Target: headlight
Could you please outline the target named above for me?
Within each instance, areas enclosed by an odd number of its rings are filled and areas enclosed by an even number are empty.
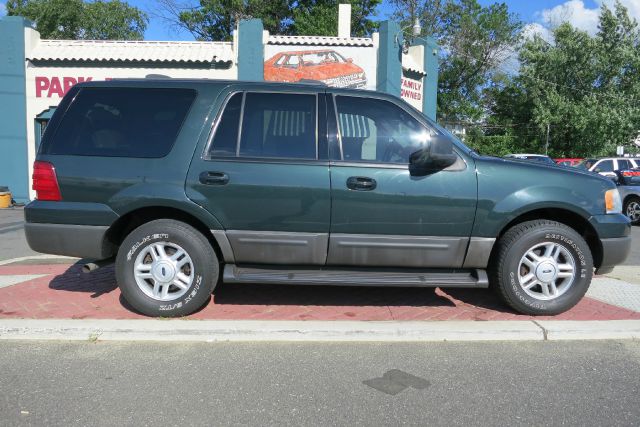
[[[622,204],[620,194],[617,188],[615,189],[611,189],[606,191],[605,196],[605,201],[606,213],[609,214],[622,213]]]

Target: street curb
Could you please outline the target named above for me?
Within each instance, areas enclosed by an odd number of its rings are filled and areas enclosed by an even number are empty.
[[[544,321],[536,321],[537,324],[544,329],[548,340],[582,340],[591,339],[595,340],[602,339],[640,339],[640,320],[618,320],[596,321],[569,321],[548,320]]]
[[[373,342],[421,341],[425,342],[460,341],[523,341],[606,339],[640,339],[640,320],[596,321],[270,321],[182,320],[138,319],[134,320],[74,319],[0,319],[0,340],[77,340],[100,341],[165,341],[216,342],[281,341],[352,342],[356,341]]]

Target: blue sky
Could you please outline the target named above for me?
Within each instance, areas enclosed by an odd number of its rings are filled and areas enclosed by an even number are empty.
[[[594,33],[599,8],[601,3],[612,4],[614,0],[508,0],[506,2],[512,12],[518,14],[524,22],[531,23],[534,31],[542,32],[559,21],[570,20],[575,26]],[[178,30],[157,16],[156,0],[129,0],[130,3],[146,11],[150,16],[150,22],[145,36],[146,40],[190,40],[194,38],[187,32]],[[640,18],[640,0],[621,0],[629,8],[631,15]],[[378,19],[383,19],[392,11],[386,4],[379,8]],[[496,2],[492,0],[479,0],[480,4],[487,5]],[[0,0],[0,16],[4,14],[4,0]],[[196,4],[198,0],[189,0]]]
[[[550,11],[554,8],[566,4],[582,3],[585,9],[590,10],[597,10],[601,1],[609,2],[609,0],[507,0],[506,2],[512,12],[518,14],[523,21],[529,23],[538,23],[544,26],[544,20],[542,16],[544,10]],[[171,28],[161,19],[152,17],[155,9],[155,0],[129,0],[131,4],[135,5],[150,13],[151,19],[145,38],[151,40],[192,40],[193,38],[189,33]],[[378,19],[383,19],[391,12],[391,8],[384,3],[378,10]],[[483,5],[495,4],[495,0],[478,0]],[[630,2],[640,3],[640,0],[626,0]],[[195,4],[197,0],[192,0]],[[578,4],[577,9],[581,9]]]

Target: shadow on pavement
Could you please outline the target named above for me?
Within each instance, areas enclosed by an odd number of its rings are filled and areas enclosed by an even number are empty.
[[[369,306],[454,307],[465,304],[484,309],[507,313],[515,313],[500,301],[493,291],[486,289],[419,288],[383,287],[321,286],[266,285],[258,284],[228,284],[220,283],[213,292],[213,303],[217,305],[251,305],[255,306],[286,305],[315,306]],[[114,266],[106,266],[89,273],[82,273],[83,261],[79,261],[63,273],[53,278],[49,285],[52,290],[61,291],[91,293],[90,298],[98,298],[117,289]],[[137,313],[120,294],[120,302],[127,310]]]
[[[74,264],[62,274],[55,276],[49,284],[50,289],[62,291],[81,292],[92,293],[91,298],[97,298],[113,291],[117,288],[113,266],[106,266],[90,273],[82,273],[82,267],[85,261],[81,260]]]

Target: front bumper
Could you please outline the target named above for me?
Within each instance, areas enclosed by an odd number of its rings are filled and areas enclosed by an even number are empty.
[[[625,237],[601,239],[602,249],[603,252],[601,265],[596,270],[596,274],[605,274],[611,272],[615,266],[624,262],[630,253],[632,240],[630,236],[625,236]]]
[[[108,227],[104,226],[77,225],[63,224],[39,223],[31,223],[27,222],[25,225],[25,233],[28,244],[35,251],[43,253],[101,260],[111,257],[115,252],[115,247],[109,243],[105,237]]]
[[[631,246],[631,225],[629,220],[624,214],[606,214],[602,215],[594,215],[588,220],[598,235],[602,249],[602,255],[601,260],[597,266],[596,274],[604,274],[610,272],[614,266],[618,265],[625,261],[630,252]]]

